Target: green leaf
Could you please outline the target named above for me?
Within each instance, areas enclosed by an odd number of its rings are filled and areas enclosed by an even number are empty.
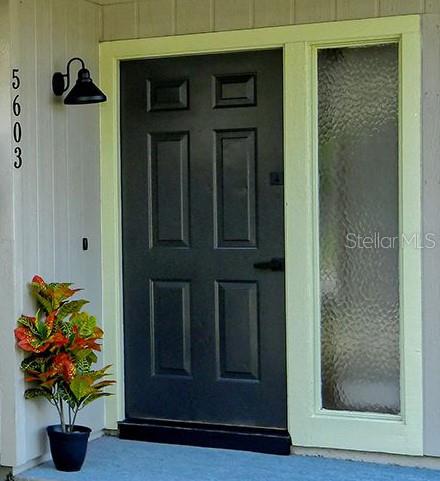
[[[87,360],[90,364],[91,365],[97,362],[98,360],[98,358],[96,354],[92,351],[91,350],[88,356],[87,355]]]
[[[65,282],[61,283],[48,283],[47,286],[53,289],[56,289],[60,287],[69,287],[73,285],[73,283],[70,283]]]
[[[34,282],[29,283],[31,290],[34,295],[37,293],[38,293],[44,296],[46,295],[47,297],[48,293],[48,285],[46,284],[42,284]]]
[[[26,358],[22,361],[20,366],[21,370],[26,371],[31,371],[44,372],[46,369],[46,359],[42,357],[31,356],[27,358]]]
[[[88,349],[84,349],[80,350],[77,350],[75,353],[75,357],[80,361],[81,361],[88,358],[89,355],[92,351]]]
[[[109,396],[113,395],[113,393],[101,392],[98,393],[89,395],[83,402],[82,405],[83,408],[92,402],[102,397]]]
[[[42,313],[39,309],[36,314],[37,321],[36,324],[37,331],[39,336],[43,339],[47,337],[47,330],[46,325],[42,317]]]
[[[47,399],[51,399],[52,398],[51,393],[41,388],[31,388],[26,390],[24,394],[26,400],[27,399],[33,399],[43,397]]]
[[[82,359],[77,361],[76,364],[77,371],[81,374],[86,374],[90,372],[91,365],[90,364],[86,359]]]
[[[49,300],[44,297],[38,292],[34,291],[33,294],[38,303],[43,307],[46,312],[46,313],[50,313],[52,310],[52,304]]]
[[[58,396],[57,397],[68,403],[68,405],[72,408],[74,408],[78,406],[78,402],[76,398],[74,396],[69,388],[61,387],[60,385],[57,392]]]
[[[33,334],[38,336],[39,334],[33,321],[32,319],[26,316],[21,316],[18,320],[17,322],[23,326],[29,328],[30,330]]]
[[[90,302],[89,301],[82,299],[81,300],[77,300],[68,302],[62,305],[58,312],[57,317],[58,321],[61,321],[65,319],[68,315],[79,312],[82,307],[86,304]]]
[[[70,339],[70,341],[73,341],[74,336],[73,331],[73,327],[70,323],[66,322],[62,322],[58,325],[60,325],[60,328],[63,335]]]
[[[107,373],[107,370],[113,366],[111,365],[107,365],[102,368],[101,369],[94,372],[95,376],[95,379],[98,379],[108,375],[110,375],[110,373]]]
[[[72,380],[70,384],[70,389],[77,401],[80,401],[87,396],[93,392],[93,388],[91,386],[92,382],[92,378],[87,375],[79,375]]]
[[[99,390],[109,386],[114,385],[116,381],[112,380],[108,380],[106,381],[100,381],[100,382],[93,385],[94,389],[98,389]]]
[[[86,312],[77,312],[72,315],[71,319],[71,323],[78,327],[78,333],[81,337],[86,338],[92,336],[94,332],[96,325],[96,318],[90,315]]]

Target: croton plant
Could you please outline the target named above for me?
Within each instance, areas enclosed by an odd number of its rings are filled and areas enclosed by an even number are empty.
[[[95,317],[81,310],[88,301],[83,299],[70,300],[80,289],[73,289],[70,283],[47,283],[39,276],[34,276],[30,285],[32,294],[36,300],[38,308],[34,317],[22,315],[18,320],[18,327],[14,330],[18,347],[29,355],[21,363],[21,368],[26,375],[25,380],[33,385],[25,390],[26,399],[42,397],[47,399],[58,411],[63,432],[73,432],[78,412],[88,404],[104,396],[111,395],[104,389],[116,382],[107,379],[109,366],[96,370],[91,368],[97,361],[96,352],[101,350],[102,329],[97,326]]]

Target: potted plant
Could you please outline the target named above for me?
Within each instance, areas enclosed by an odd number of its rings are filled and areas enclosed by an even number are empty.
[[[109,366],[96,370],[91,367],[97,362],[96,352],[101,350],[100,342],[104,333],[96,324],[96,318],[81,310],[88,301],[83,299],[70,300],[81,289],[72,289],[70,283],[46,283],[40,276],[34,276],[30,285],[31,292],[37,303],[37,310],[34,317],[22,315],[18,320],[18,327],[14,330],[18,347],[29,355],[21,362],[21,368],[26,375],[25,380],[33,385],[24,392],[27,399],[44,398],[58,410],[60,424],[47,427],[52,457],[56,468],[62,471],[79,471],[84,461],[91,429],[76,424],[78,412],[92,402],[104,396],[111,395],[103,390],[115,382],[106,378]]]

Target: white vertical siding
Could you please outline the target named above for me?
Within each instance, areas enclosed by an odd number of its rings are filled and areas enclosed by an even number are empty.
[[[110,40],[117,39],[122,37],[135,38],[137,35],[136,11],[137,5],[134,1],[133,3],[109,5],[103,11],[103,28],[104,30],[103,35]]]
[[[96,0],[96,3],[110,3],[103,6],[103,31],[101,39],[105,41],[166,35],[207,32],[212,31],[241,29],[293,24],[355,19],[394,15],[429,13],[440,12],[440,0],[264,0],[126,0],[108,1]]]
[[[360,19],[364,18],[377,17],[379,12],[379,0],[372,0],[368,1],[362,0],[337,0],[336,10],[337,14],[337,19],[339,20]]]
[[[54,250],[56,262],[56,270],[59,276],[67,279],[70,275],[69,236],[69,197],[65,187],[69,184],[68,159],[68,147],[67,142],[69,137],[68,124],[68,113],[61,99],[52,99],[52,136],[53,142],[52,146],[54,183],[54,216],[57,220],[57,225],[54,231]],[[55,1],[52,5],[52,24],[58,26],[51,31],[52,45],[56,45],[56,49],[52,48],[52,71],[64,71],[68,57],[67,46],[67,25],[69,16],[65,1]]]
[[[440,15],[425,15],[422,23],[423,29],[422,72],[423,86],[422,120],[423,192],[422,202],[423,208],[423,223],[422,227],[424,234],[435,234],[436,248],[423,250],[423,287],[422,291],[423,323],[424,391],[424,454],[432,456],[440,456],[440,445],[439,441],[440,429],[440,385],[438,373],[440,362],[440,286],[439,277],[440,255],[440,218],[439,214],[440,198],[440,46]]]
[[[323,22],[334,21],[336,18],[336,4],[335,0],[315,0],[311,2],[308,0],[295,0],[294,7],[295,23],[302,23]]]
[[[176,34],[184,34],[206,32],[213,31],[215,22],[214,19],[214,0],[176,0],[173,5],[175,12],[174,16],[176,20]],[[119,37],[125,37],[125,32],[119,32]],[[104,30],[106,26],[106,21],[104,17]],[[108,7],[104,7],[104,12],[106,11]],[[127,8],[128,4],[122,7]]]
[[[215,31],[244,29],[251,28],[253,25],[254,9],[253,11],[254,2],[249,0],[223,0],[220,2],[215,2],[214,15],[214,27]]]
[[[0,267],[1,271],[0,280],[0,323],[2,335],[0,339],[0,351],[5,359],[14,359],[15,352],[11,336],[6,336],[4,327],[12,327],[15,314],[14,305],[14,289],[15,285],[14,258],[13,207],[12,201],[14,185],[12,164],[4,160],[10,158],[10,139],[11,133],[9,84],[10,80],[9,15],[9,0],[0,0],[0,160]],[[7,362],[0,362],[0,417],[1,427],[0,450],[0,464],[17,450],[18,444],[15,428],[16,409],[15,398],[17,379]]]
[[[34,310],[26,285],[37,272],[51,281],[71,281],[86,289],[83,295],[91,300],[90,311],[100,319],[101,315],[99,152],[99,111],[97,106],[66,106],[51,93],[51,80],[54,70],[65,71],[67,60],[73,56],[83,57],[95,80],[99,81],[99,61],[98,44],[100,32],[100,8],[84,0],[10,0],[10,64],[7,69],[7,82],[10,82],[11,68],[19,68],[22,85],[19,92],[22,109],[21,121],[23,129],[23,167],[18,170],[13,169],[10,144],[2,161],[7,177],[0,185],[0,199],[7,183],[14,184],[6,205],[1,206],[1,215],[8,205],[13,205],[15,218],[12,236],[14,240],[14,263],[16,280],[14,314],[0,320],[3,333],[10,332],[10,342],[16,318],[21,312],[30,313]],[[19,353],[9,366],[10,380],[0,369],[1,385],[7,385],[15,399],[15,405],[5,406],[2,412],[2,445],[9,444],[11,433],[5,430],[7,416],[15,417],[17,436],[17,443],[0,452],[0,463],[7,465],[20,465],[43,455],[47,448],[44,426],[57,421],[54,411],[45,402],[30,402],[23,399],[24,379],[17,366],[21,357]],[[81,421],[97,430],[103,427],[102,405],[98,404],[84,411]],[[89,237],[89,252],[82,251],[82,237]],[[74,83],[78,65],[74,65],[72,73]],[[9,288],[8,296],[12,298],[14,293]]]
[[[254,27],[260,27],[281,25],[285,22],[290,20],[292,12],[293,12],[291,0],[255,0],[253,8],[254,22]]]
[[[380,0],[380,9],[379,13],[384,16],[393,15],[409,14],[420,13],[424,13],[424,0]]]
[[[139,17],[138,33],[140,37],[148,36],[147,37],[171,35],[175,33],[174,2],[174,0],[149,0],[138,5],[138,19]]]
[[[51,33],[53,25],[52,21],[51,0],[40,0],[35,12],[35,24],[39,26],[35,31],[35,52],[34,61],[39,61],[35,68],[35,115],[37,120],[35,128],[36,174],[37,192],[36,196],[38,213],[38,244],[39,260],[38,271],[48,278],[55,278],[55,267],[54,236],[55,227],[54,206],[54,182],[53,169],[54,161],[52,148],[54,135],[56,135],[52,128],[53,122],[53,109],[49,108],[51,104],[51,92],[47,80],[48,72],[52,72],[52,65],[53,47]]]

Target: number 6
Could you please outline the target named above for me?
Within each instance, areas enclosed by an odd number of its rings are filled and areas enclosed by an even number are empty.
[[[14,99],[13,102],[13,111],[14,115],[18,117],[20,115],[21,111],[21,106],[19,102],[18,103],[19,95],[17,94]]]

